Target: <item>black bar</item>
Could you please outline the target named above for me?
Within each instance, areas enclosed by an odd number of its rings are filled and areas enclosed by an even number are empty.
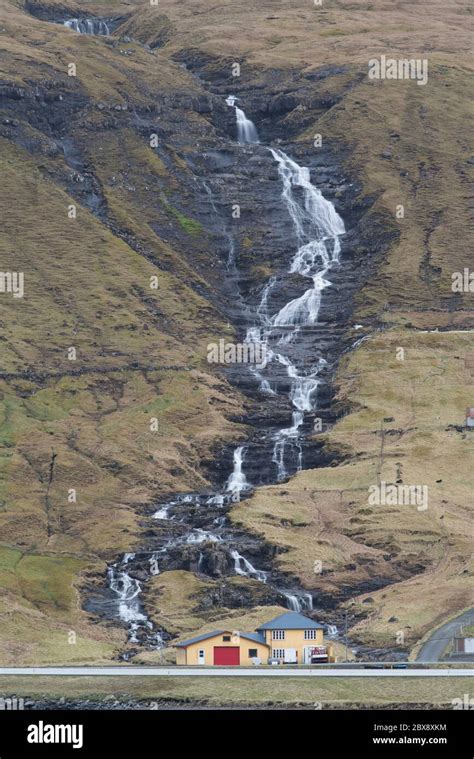
[[[468,739],[472,732],[472,713],[468,710],[421,710],[416,712],[399,710],[277,710],[180,710],[159,709],[155,710],[61,711],[0,711],[0,759],[17,759],[21,757],[101,756],[127,759],[148,754],[159,756],[165,753],[171,757],[183,756],[183,750],[193,751],[193,755],[248,751],[276,751],[280,756],[288,742],[306,753],[313,747],[315,756],[323,751],[349,752],[353,755],[390,756],[449,757],[472,759],[473,751]],[[30,743],[27,738],[61,739],[62,733],[55,733],[55,725],[65,725],[64,737],[78,744],[77,750],[71,743]]]

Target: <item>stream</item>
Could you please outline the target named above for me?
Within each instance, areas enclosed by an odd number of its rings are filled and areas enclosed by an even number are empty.
[[[108,24],[105,20],[93,18],[75,18],[62,21],[63,25],[77,33],[94,36],[110,36],[110,29]]]
[[[323,355],[312,349],[323,292],[331,285],[330,272],[339,265],[340,236],[345,234],[344,224],[334,207],[311,182],[309,169],[299,165],[279,148],[266,147],[275,163],[282,198],[293,227],[293,255],[286,270],[270,277],[262,290],[260,299],[251,317],[252,324],[246,328],[245,341],[264,349],[265,361],[247,366],[263,397],[272,398],[285,392],[291,404],[291,424],[261,432],[259,452],[268,451],[273,482],[282,482],[304,467],[304,442],[313,429],[305,423],[308,415],[314,415],[317,408],[320,374],[327,363]],[[177,494],[159,505],[151,518],[159,523],[161,530],[155,549],[125,554],[107,569],[107,579],[114,616],[127,626],[129,643],[160,649],[169,637],[166,631],[154,628],[145,611],[141,598],[143,584],[149,578],[166,570],[180,568],[208,577],[215,576],[216,565],[226,573],[248,577],[263,583],[271,589],[277,602],[294,611],[313,611],[313,594],[286,589],[272,578],[271,568],[256,567],[238,550],[239,538],[226,516],[232,505],[249,495],[258,483],[252,482],[251,467],[253,442],[235,447],[232,471],[223,486],[214,492]],[[269,296],[277,281],[296,274],[308,281],[308,286],[302,295],[290,300],[274,314],[269,307]],[[229,96],[225,103],[235,110],[238,143],[247,151],[260,144],[256,127],[236,104],[237,97]],[[228,268],[235,267],[232,237],[228,233],[229,247]],[[204,185],[212,205],[213,199],[210,189]]]

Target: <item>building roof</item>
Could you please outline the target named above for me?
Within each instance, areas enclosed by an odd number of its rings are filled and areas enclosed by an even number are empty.
[[[258,627],[258,631],[264,630],[283,629],[324,629],[323,625],[320,624],[297,612],[289,612],[280,615]]]
[[[253,633],[240,633],[241,637],[266,645],[267,645],[263,635],[257,632]]]
[[[324,629],[324,626],[297,612],[289,612],[280,615],[258,627],[257,632],[251,633],[243,632],[239,632],[240,637],[260,644],[267,645],[263,636],[260,631],[276,629]],[[220,629],[208,632],[180,642],[176,643],[175,646],[185,648],[190,645],[219,635],[228,634],[232,635],[232,631]]]
[[[210,632],[199,635],[187,640],[179,642],[174,645],[177,647],[186,647],[194,643],[224,634],[228,634],[232,635],[232,631],[228,630],[215,630]],[[260,643],[264,645],[267,645],[262,635],[257,632],[253,633],[239,632],[239,636],[242,638],[248,639],[254,642]]]

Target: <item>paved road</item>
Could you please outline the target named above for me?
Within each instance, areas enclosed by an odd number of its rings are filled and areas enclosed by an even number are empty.
[[[474,609],[471,609],[443,625],[434,632],[421,648],[416,661],[433,663],[439,661],[441,655],[452,637],[458,633],[460,626],[469,624],[474,625]],[[461,661],[457,658],[456,661]]]
[[[261,669],[257,668],[232,667],[189,667],[185,666],[173,667],[143,666],[122,665],[121,666],[84,667],[0,667],[0,675],[18,676],[22,675],[47,676],[157,676],[169,677],[204,676],[244,677],[248,676],[279,677],[426,677],[474,676],[474,668],[452,669],[398,669],[394,670],[376,669],[315,669],[278,667]]]

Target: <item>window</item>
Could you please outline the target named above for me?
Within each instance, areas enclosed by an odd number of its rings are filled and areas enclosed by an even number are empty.
[[[281,640],[285,639],[285,631],[283,630],[272,630],[272,640]]]
[[[223,641],[226,642],[230,642],[231,640],[231,636],[227,635],[223,636]]]
[[[304,639],[307,640],[315,640],[317,637],[317,630],[313,629],[309,629],[311,630],[305,630],[304,633]]]
[[[284,659],[285,657],[285,650],[283,649],[273,649],[272,652],[272,658],[277,659]]]
[[[258,650],[256,649],[250,649],[249,648],[248,653],[249,658],[253,658],[258,657]]]

